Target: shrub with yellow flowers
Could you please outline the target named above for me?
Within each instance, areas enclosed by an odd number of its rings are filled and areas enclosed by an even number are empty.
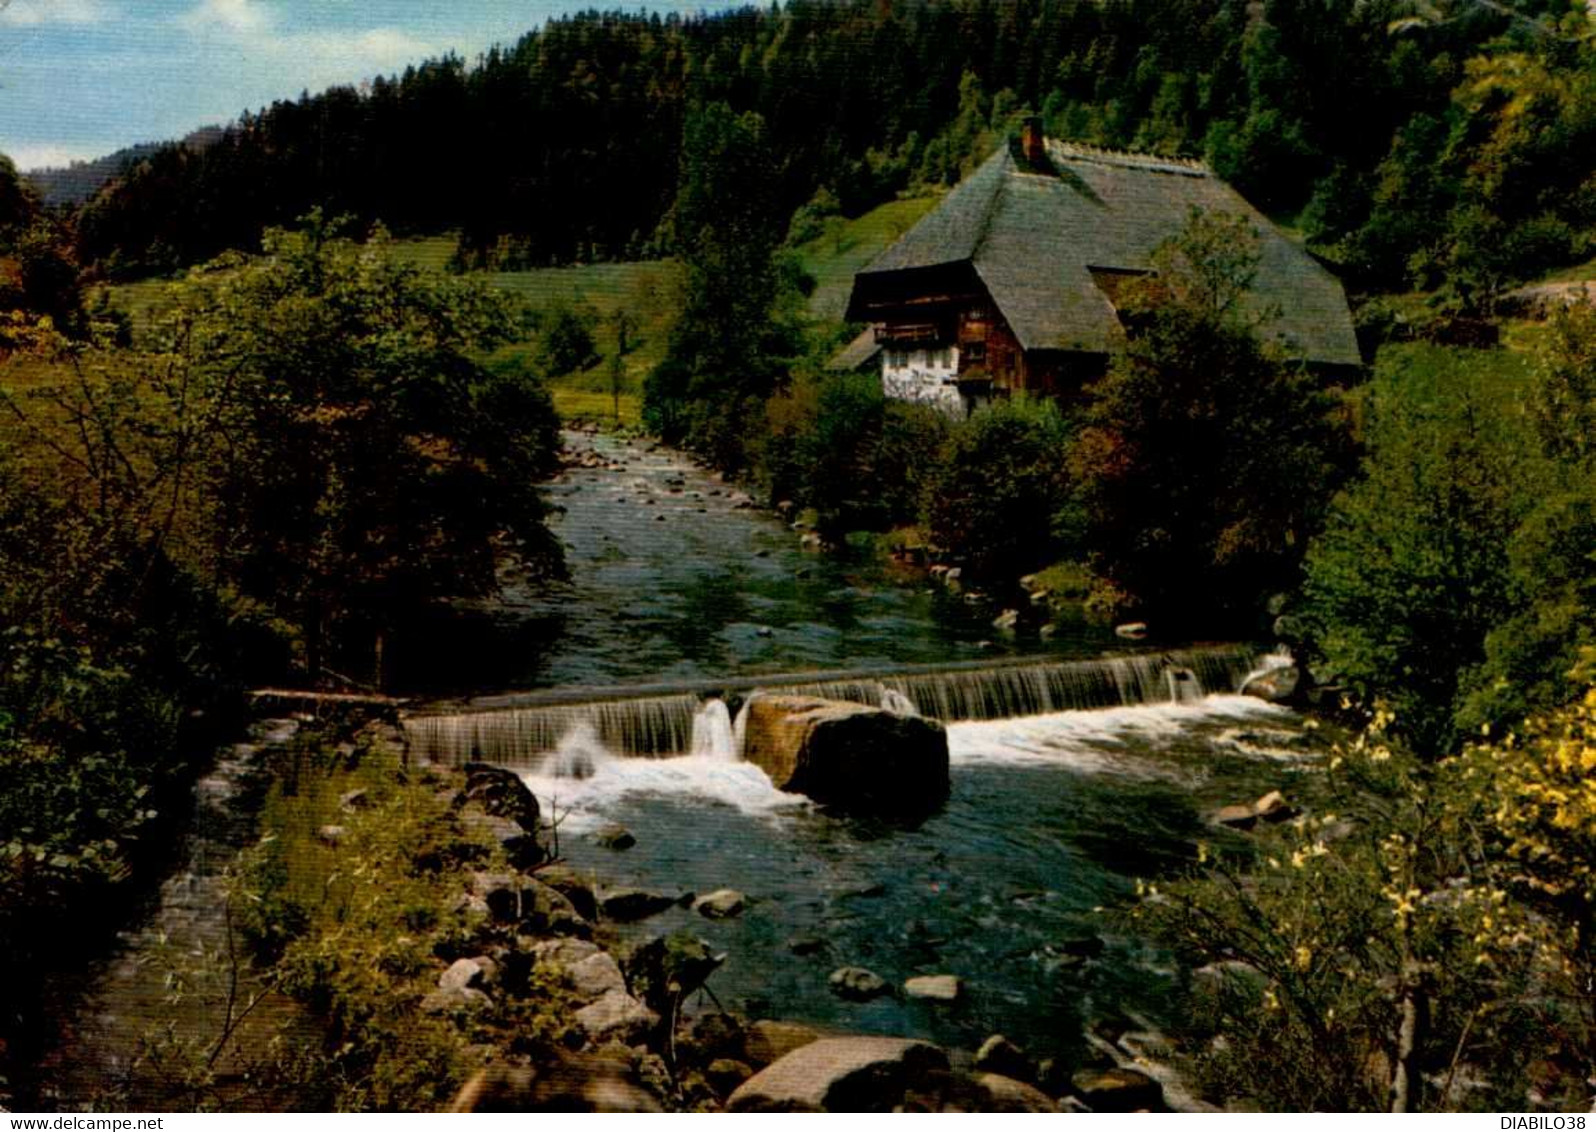
[[[1183,1036],[1193,1082],[1215,1102],[1250,1103],[1270,1110],[1517,1111],[1538,1107],[1590,1106],[1592,1017],[1577,984],[1591,970],[1583,955],[1590,915],[1596,804],[1593,694],[1581,703],[1530,722],[1519,740],[1478,747],[1440,764],[1420,760],[1392,739],[1394,718],[1378,705],[1361,734],[1336,744],[1325,764],[1320,805],[1290,822],[1202,847],[1193,877],[1144,896],[1132,913],[1175,950],[1190,972],[1191,1025]]]

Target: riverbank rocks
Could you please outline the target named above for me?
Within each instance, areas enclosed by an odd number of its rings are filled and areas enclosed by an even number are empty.
[[[742,893],[729,889],[721,889],[698,898],[693,906],[701,915],[711,919],[724,919],[737,916],[743,911],[745,899]]]
[[[613,957],[605,952],[599,951],[565,968],[566,981],[577,995],[585,1001],[595,1000],[615,991],[626,992],[627,986],[623,973]]]
[[[568,968],[594,955],[602,953],[602,949],[590,941],[571,938],[538,940],[530,945],[530,952],[536,960],[551,963],[562,968]]]
[[[798,1048],[745,1081],[727,1100],[728,1112],[887,1112],[902,1103],[905,1093],[932,1085],[937,1077],[949,1071],[946,1053],[929,1043],[910,1039],[875,1037],[825,1038]]]
[[[1044,1092],[1029,1084],[996,1073],[985,1073],[977,1078],[977,1082],[990,1096],[990,1103],[982,1108],[986,1111],[1008,1113],[1055,1113],[1059,1111],[1058,1106]]]
[[[534,875],[537,880],[558,892],[568,900],[578,914],[589,920],[595,919],[597,915],[597,902],[593,886],[575,870],[562,866],[551,866],[538,869]]]
[[[961,980],[955,975],[930,975],[910,978],[904,983],[904,990],[907,997],[942,1002],[952,1002],[958,999],[962,990]]]
[[[574,1020],[584,1033],[597,1045],[613,1039],[629,1046],[641,1040],[659,1023],[659,1016],[623,990],[609,990],[595,1001],[575,1012]]]
[[[811,697],[760,692],[749,697],[745,711],[744,759],[762,768],[779,789],[804,794],[838,811],[904,819],[922,818],[946,801],[949,790],[949,757],[946,731],[940,723],[917,716],[897,715],[877,707]]]
[[[509,818],[527,833],[536,835],[540,826],[540,809],[537,800],[519,776],[512,771],[485,763],[474,762],[465,764],[466,786],[457,800],[460,805],[475,803],[489,816]]]
[[[469,989],[481,989],[491,983],[497,972],[497,965],[491,958],[490,957],[462,958],[455,961],[439,978],[438,989],[446,991],[455,991]]]
[[[497,965],[488,957],[458,959],[439,977],[437,988],[422,999],[420,1008],[424,1014],[444,1014],[459,1010],[477,1010],[491,1006],[491,1000],[482,988],[489,984],[497,971]]]
[[[869,1000],[885,993],[889,988],[887,983],[876,974],[864,968],[851,966],[837,969],[829,976],[828,983],[832,992],[840,997],[857,1001]]]
[[[1095,1112],[1106,1113],[1125,1113],[1141,1111],[1158,1111],[1164,1108],[1162,1088],[1155,1079],[1136,1070],[1124,1068],[1084,1069],[1073,1075],[1072,1082],[1075,1094]]]
[[[1028,1082],[1036,1080],[1036,1070],[1030,1059],[1021,1048],[1000,1034],[993,1034],[984,1042],[975,1055],[974,1064],[978,1070]]]
[[[743,1059],[757,1067],[768,1066],[795,1050],[821,1039],[821,1034],[812,1028],[798,1023],[772,1020],[758,1020],[747,1026],[743,1036]]]
[[[569,899],[551,886],[529,879],[522,886],[520,896],[520,929],[534,935],[586,937],[592,933],[591,924],[577,910]]]
[[[420,1003],[422,1013],[435,1015],[448,1014],[458,1011],[476,1011],[491,1007],[492,1001],[487,994],[474,988],[462,988],[451,990],[436,989],[423,997]]]

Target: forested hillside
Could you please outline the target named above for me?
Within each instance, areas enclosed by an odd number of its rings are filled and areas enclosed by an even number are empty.
[[[1264,209],[1299,221],[1308,242],[1362,290],[1450,284],[1465,305],[1545,266],[1586,258],[1595,210],[1596,103],[1584,5],[1560,0],[1485,2],[1241,0],[952,0],[899,4],[797,0],[782,6],[687,18],[593,13],[558,20],[472,63],[452,56],[245,115],[211,147],[168,145],[98,196],[81,214],[80,255],[118,276],[164,271],[233,248],[253,249],[264,226],[288,223],[312,206],[383,223],[398,234],[462,231],[462,263],[521,266],[648,257],[672,248],[681,138],[694,109],[717,102],[757,115],[781,217],[808,202],[856,216],[915,183],[950,184],[1027,110],[1043,113],[1050,135],[1102,145],[1202,156]]]

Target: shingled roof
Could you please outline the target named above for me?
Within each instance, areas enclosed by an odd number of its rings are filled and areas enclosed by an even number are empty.
[[[1007,144],[950,192],[946,199],[855,277],[848,318],[868,322],[865,298],[901,271],[965,263],[971,264],[1024,349],[1108,353],[1124,340],[1116,312],[1091,272],[1150,271],[1154,248],[1182,230],[1193,207],[1209,212],[1243,215],[1260,233],[1260,258],[1251,301],[1272,306],[1279,313],[1264,324],[1264,332],[1281,340],[1291,355],[1322,364],[1356,366],[1361,360],[1340,281],[1278,231],[1232,189],[1198,162],[1095,150],[1049,139],[1045,145],[1054,173],[1034,172]]]

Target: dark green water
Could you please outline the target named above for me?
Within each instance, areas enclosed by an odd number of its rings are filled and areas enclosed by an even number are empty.
[[[560,509],[552,528],[565,545],[570,581],[540,586],[507,575],[502,594],[492,601],[440,611],[403,634],[390,651],[389,678],[394,690],[423,695],[479,695],[503,691],[915,663],[936,663],[1033,652],[1062,656],[1093,656],[1116,644],[1107,630],[1085,628],[1050,642],[1004,634],[990,625],[999,608],[991,602],[975,602],[869,556],[823,555],[800,547],[801,534],[768,512],[737,505],[736,490],[669,450],[610,437],[567,434],[567,444],[625,469],[572,467],[549,485],[549,499]]]

